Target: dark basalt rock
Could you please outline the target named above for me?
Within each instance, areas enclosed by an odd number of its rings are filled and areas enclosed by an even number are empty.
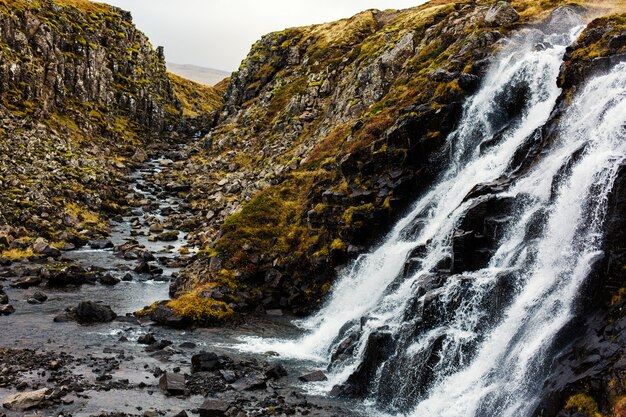
[[[99,240],[94,240],[89,242],[89,245],[91,249],[101,250],[114,248],[114,246],[113,242],[109,239],[97,239]]]
[[[161,377],[159,381],[159,386],[162,392],[167,395],[185,395],[186,390],[185,378],[183,374],[166,372]]]
[[[118,284],[121,280],[117,277],[110,273],[107,273],[99,278],[99,282],[104,285],[113,286]]]
[[[49,286],[57,287],[61,287],[69,285],[81,285],[87,282],[92,273],[84,268],[79,266],[70,266],[56,272],[52,272],[49,278],[48,283]]]
[[[146,334],[138,337],[137,342],[137,343],[146,345],[150,345],[156,343],[156,339],[153,333],[148,333]]]
[[[11,287],[18,288],[26,289],[31,287],[40,285],[42,283],[42,279],[38,276],[27,276],[21,278],[17,280],[11,284],[10,283]]]
[[[514,198],[502,198],[485,195],[477,198],[473,205],[466,213],[453,238],[453,273],[478,270],[486,266],[494,252],[497,244],[510,219],[510,215],[514,202]],[[479,191],[473,191],[475,196]]]
[[[384,331],[377,331],[370,334],[367,343],[364,354],[363,359],[353,374],[349,376],[346,382],[341,388],[341,395],[349,397],[363,397],[368,394],[370,388],[369,383],[375,375],[378,368],[392,353],[392,349],[393,336],[390,332]]]
[[[198,409],[200,417],[226,417],[226,414],[230,407],[229,403],[225,401],[216,399],[207,399]]]
[[[4,305],[0,305],[0,316],[3,315],[9,315],[14,313],[15,312],[15,308],[9,304],[2,304]]]
[[[303,382],[317,382],[324,381],[328,380],[327,376],[321,371],[315,371],[313,372],[299,376],[298,379]]]
[[[192,373],[218,370],[220,367],[220,363],[218,355],[214,353],[210,352],[204,352],[192,356],[191,363],[191,371]]]
[[[90,301],[80,302],[72,313],[79,323],[100,323],[113,321],[117,316],[111,309],[109,306]]]
[[[41,304],[47,301],[48,297],[46,294],[39,292],[35,292],[31,297],[26,300],[30,304]]]
[[[282,364],[278,363],[275,363],[268,369],[265,372],[266,377],[272,379],[279,379],[288,375],[287,371]]]

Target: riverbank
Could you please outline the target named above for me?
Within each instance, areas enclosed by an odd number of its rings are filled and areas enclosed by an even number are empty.
[[[298,378],[313,371],[314,364],[300,361],[278,361],[271,353],[256,355],[242,353],[235,348],[241,336],[294,337],[299,333],[287,317],[262,315],[244,317],[235,324],[217,328],[179,330],[157,326],[147,318],[138,318],[132,313],[156,301],[167,299],[170,283],[196,249],[185,238],[185,221],[190,214],[189,208],[177,195],[175,187],[161,187],[155,180],[172,161],[164,156],[149,161],[129,176],[127,199],[132,207],[125,216],[117,216],[111,223],[111,233],[107,239],[89,242],[83,247],[63,252],[61,256],[16,262],[0,267],[0,282],[15,313],[0,317],[0,397],[5,404],[16,394],[34,395],[27,410],[20,405],[10,404],[3,412],[10,417],[33,411],[45,415],[138,415],[142,416],[175,415],[183,411],[204,415],[299,415],[340,416],[353,415],[349,406],[337,400],[306,396],[306,385]],[[117,317],[105,323],[87,324],[74,322],[76,306],[87,301],[110,307]],[[193,358],[215,358],[214,364],[192,369]],[[200,410],[207,399],[214,411]]]

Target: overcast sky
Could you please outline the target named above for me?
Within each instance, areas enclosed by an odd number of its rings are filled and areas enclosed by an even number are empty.
[[[227,0],[100,0],[132,12],[136,25],[149,36],[154,46],[161,45],[165,47],[166,59],[170,62],[182,64],[191,64],[229,71],[236,70],[252,44],[264,34],[292,27],[326,22],[348,17],[367,9],[398,9],[412,7],[425,2],[424,0]]]

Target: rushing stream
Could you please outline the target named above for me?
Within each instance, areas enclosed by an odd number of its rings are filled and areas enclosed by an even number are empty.
[[[13,315],[2,317],[0,348],[32,349],[36,352],[51,352],[55,355],[71,354],[76,360],[70,366],[72,375],[96,387],[99,381],[111,381],[113,389],[109,388],[70,393],[64,399],[68,404],[55,410],[56,414],[66,412],[79,416],[118,412],[141,416],[144,410],[158,410],[173,414],[184,409],[196,409],[205,399],[201,396],[166,396],[158,390],[160,372],[180,368],[182,372],[189,373],[190,359],[193,354],[207,351],[232,357],[239,361],[269,360],[265,355],[237,353],[231,348],[242,335],[293,336],[294,327],[283,317],[250,318],[236,326],[210,329],[178,330],[155,326],[150,321],[138,321],[130,314],[156,301],[168,298],[170,276],[180,269],[180,248],[189,246],[181,230],[176,242],[164,242],[149,238],[149,220],[157,219],[165,225],[169,215],[185,213],[184,202],[173,195],[168,195],[154,182],[154,177],[164,166],[164,160],[156,158],[130,176],[130,189],[139,205],[127,216],[112,222],[110,239],[116,248],[104,249],[91,249],[87,247],[63,253],[66,260],[87,267],[95,267],[132,280],[109,286],[96,283],[59,288],[46,286],[21,289],[4,286],[15,310]],[[73,322],[53,322],[56,316],[86,300],[98,301],[110,306],[120,317],[112,322],[86,326]],[[141,249],[154,256],[152,263],[163,270],[162,274],[136,273],[135,268],[142,259],[127,258],[117,249],[134,239]],[[47,386],[45,373],[35,369],[48,364],[34,363],[32,369],[25,369],[18,375],[32,387]],[[308,372],[308,363],[299,361],[284,361],[292,373],[283,383],[297,385],[297,375]],[[157,341],[166,341],[172,345],[151,351],[137,341],[139,337],[151,332]],[[30,304],[26,301],[36,291],[45,292],[49,299],[41,304]],[[41,266],[25,262],[11,267],[37,268]],[[16,391],[0,388],[0,400]],[[9,278],[15,269],[4,270]],[[6,410],[10,417],[22,415]]]
[[[573,306],[580,289],[600,251],[605,204],[617,172],[626,155],[626,64],[617,65],[610,74],[600,74],[578,93],[560,121],[556,143],[546,145],[539,160],[528,167],[520,167],[520,157],[529,146],[541,141],[541,128],[548,121],[561,92],[556,83],[565,50],[581,30],[578,26],[563,34],[545,34],[535,29],[521,31],[496,57],[479,91],[467,102],[457,130],[449,136],[450,165],[437,184],[421,197],[376,250],[359,258],[342,276],[325,305],[316,315],[299,323],[305,334],[295,339],[243,338],[242,351],[278,351],[281,355],[317,360],[321,369],[330,371],[329,380],[312,386],[312,392],[329,392],[341,384],[368,396],[377,416],[384,412],[421,417],[457,417],[528,416],[533,412],[551,357],[553,340],[573,316]],[[471,269],[458,264],[460,240],[470,232],[475,209],[491,205],[501,207],[485,226],[496,236],[497,245],[484,264]],[[511,107],[522,96],[524,105]]]

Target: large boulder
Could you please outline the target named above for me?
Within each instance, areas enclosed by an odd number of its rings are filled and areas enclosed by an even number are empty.
[[[169,395],[184,395],[186,390],[185,380],[184,375],[177,373],[166,372],[160,377],[159,384],[160,388],[164,394]]]
[[[566,5],[558,8],[553,11],[545,24],[544,23],[543,30],[547,33],[564,33],[576,26],[584,24],[582,14],[586,11],[583,7],[575,5]]]
[[[52,247],[45,239],[41,238],[37,238],[33,244],[33,252],[36,254],[47,256],[57,257],[61,255],[61,251],[57,249]]]
[[[508,2],[504,1],[498,1],[487,13],[485,17],[485,23],[490,26],[494,27],[507,25],[518,21],[520,17],[518,13]]]
[[[50,391],[47,387],[39,390],[14,394],[9,396],[4,399],[3,404],[4,407],[10,410],[18,412],[22,412],[36,407],[43,402]]]
[[[229,403],[222,400],[214,399],[207,399],[198,409],[200,417],[225,417],[227,412],[230,407]]]
[[[113,321],[117,316],[109,306],[100,304],[92,301],[84,301],[79,304],[74,311],[76,319],[79,323],[100,323]]]
[[[217,354],[210,352],[203,352],[192,356],[191,365],[191,371],[192,373],[212,371],[219,369],[220,365],[219,358]]]

